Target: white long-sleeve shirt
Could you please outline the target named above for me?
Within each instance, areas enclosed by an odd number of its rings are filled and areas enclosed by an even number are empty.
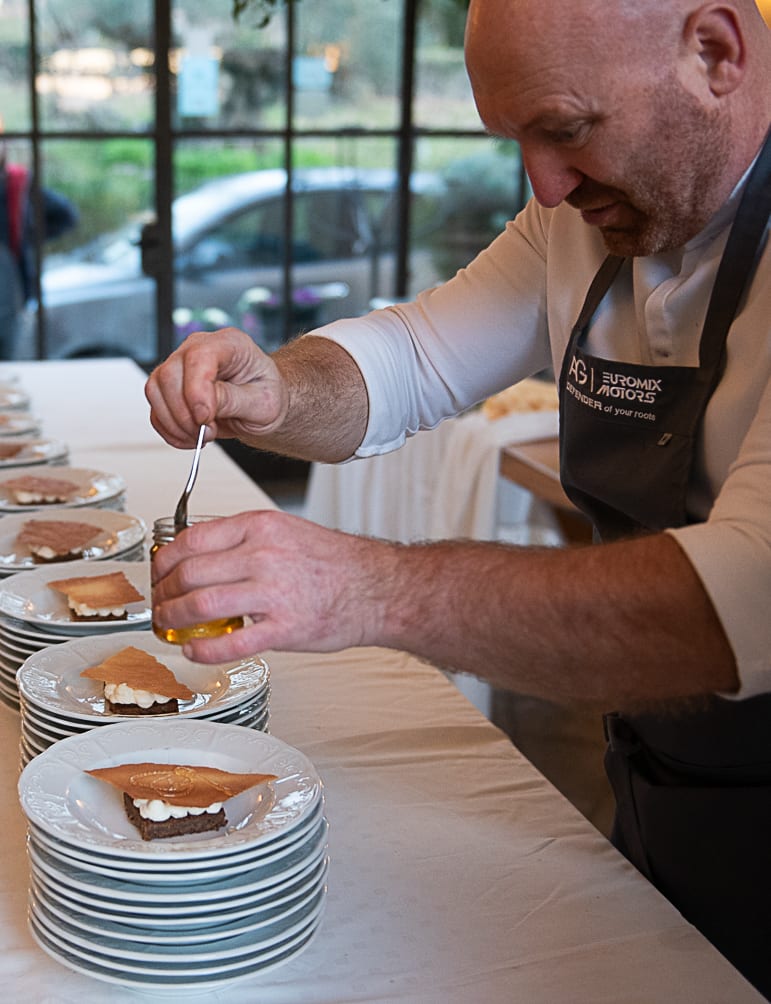
[[[569,338],[590,283],[607,253],[599,234],[566,205],[548,211],[532,201],[484,252],[446,284],[420,294],[414,303],[396,305],[360,318],[337,321],[312,333],[335,340],[351,354],[361,370],[369,395],[369,423],[357,456],[370,456],[394,450],[418,429],[431,427],[525,377],[551,365],[558,375]],[[771,252],[766,242],[752,285],[729,332],[725,373],[708,404],[699,437],[688,501],[689,511],[702,521],[672,531],[696,570],[717,611],[736,658],[741,682],[740,698],[771,690],[771,282]],[[714,279],[743,185],[733,195],[701,233],[680,250],[634,260],[631,275],[620,274],[595,316],[584,348],[596,356],[648,365],[697,366],[701,332]]]

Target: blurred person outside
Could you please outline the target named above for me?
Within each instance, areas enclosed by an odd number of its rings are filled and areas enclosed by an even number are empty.
[[[184,651],[199,662],[217,662],[268,649],[329,651],[360,644],[403,649],[440,666],[473,673],[501,688],[605,711],[606,765],[617,803],[613,842],[765,995],[771,995],[771,861],[771,617],[771,252],[767,242],[771,189],[771,36],[753,0],[695,4],[682,0],[471,0],[466,37],[467,65],[479,113],[490,132],[518,140],[535,197],[495,241],[453,279],[410,302],[328,325],[265,357],[240,331],[193,335],[152,374],[147,386],[153,425],[172,446],[192,448],[201,423],[210,437],[236,437],[259,448],[330,463],[378,454],[551,364],[559,376],[561,477],[567,493],[594,523],[598,543],[587,547],[539,549],[465,540],[403,545],[331,531],[281,512],[251,512],[190,528],[155,557],[154,620],[162,626],[181,626],[225,616],[248,615],[252,623],[229,636],[191,642]]]
[[[0,359],[8,360],[16,358],[27,332],[27,305],[35,298],[37,269],[35,242],[36,210],[33,202],[31,176],[26,166],[8,162],[6,143],[0,139]],[[78,220],[77,210],[63,195],[42,187],[39,191],[42,202],[43,240],[55,239],[74,227]]]

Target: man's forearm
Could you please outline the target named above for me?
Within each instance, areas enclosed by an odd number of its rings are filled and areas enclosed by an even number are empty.
[[[380,643],[408,650],[446,668],[472,672],[499,686],[557,701],[583,703],[607,709],[640,707],[718,691],[734,691],[738,685],[733,655],[712,605],[688,560],[672,538],[661,534],[622,543],[575,549],[528,549],[472,542],[450,542],[393,549],[390,576],[386,584],[378,629]]]
[[[334,463],[350,458],[362,440],[366,429],[368,414],[368,395],[360,371],[349,354],[334,342],[320,337],[309,337],[295,340],[275,353],[273,357],[288,390],[289,400],[287,412],[279,428],[267,435],[257,437],[243,436],[244,441],[259,448],[301,459]]]

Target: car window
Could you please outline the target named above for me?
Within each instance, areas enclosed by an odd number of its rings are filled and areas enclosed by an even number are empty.
[[[397,190],[390,191],[370,191],[362,193],[372,238],[380,249],[389,250],[395,248],[398,230],[398,215],[399,203]],[[413,244],[418,244],[437,232],[443,224],[446,213],[440,195],[432,192],[414,192],[411,197],[410,214],[411,237]]]
[[[299,192],[295,195],[294,211],[295,261],[332,260],[351,257],[360,252],[358,230],[351,197],[346,189],[331,191]],[[308,257],[302,256],[307,251]]]
[[[277,197],[245,210],[206,232],[182,260],[183,264],[202,269],[222,268],[239,269],[281,265],[283,257],[284,211],[283,200]],[[298,192],[294,200],[294,217],[293,262],[305,263],[351,257],[359,250],[359,239],[348,193],[342,191]]]

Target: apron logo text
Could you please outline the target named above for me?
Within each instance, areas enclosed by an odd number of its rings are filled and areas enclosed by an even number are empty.
[[[597,396],[649,404],[655,404],[657,395],[662,389],[660,378],[627,376],[622,374],[603,372],[601,385],[597,389]]]

